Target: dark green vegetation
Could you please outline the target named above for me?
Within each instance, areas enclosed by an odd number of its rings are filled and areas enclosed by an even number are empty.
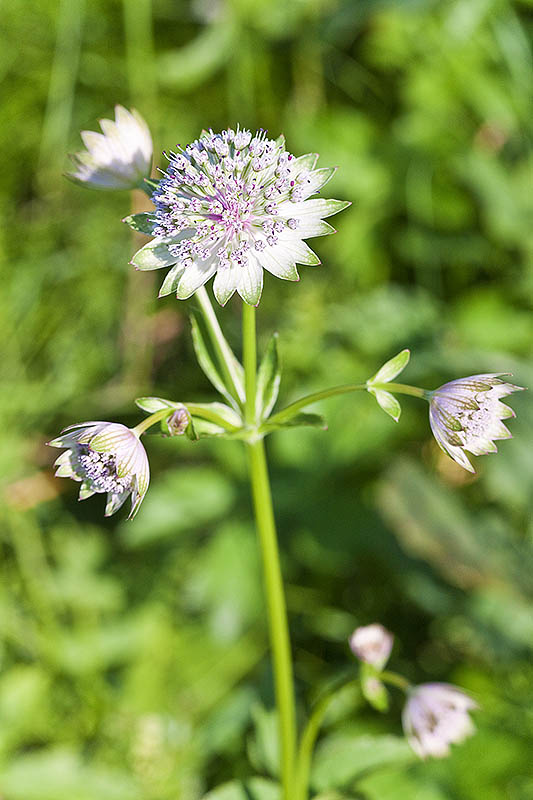
[[[3,4],[0,63],[4,92],[2,106],[2,388],[0,648],[0,794],[4,800],[196,800],[224,779],[271,771],[272,699],[261,583],[241,444],[237,442],[198,442],[145,437],[152,465],[152,486],[136,521],[104,520],[102,497],[77,505],[74,483],[50,478],[55,452],[43,446],[64,425],[87,418],[137,422],[133,397],[152,394],[187,400],[212,398],[208,384],[194,363],[186,303],[156,299],[159,276],[135,273],[127,263],[136,246],[120,219],[130,211],[129,195],[88,192],[63,180],[67,151],[80,149],[78,131],[111,114],[114,102],[137,106],[153,128],[156,151],[196,138],[202,128],[240,124],[284,132],[291,152],[320,151],[319,166],[340,165],[327,195],[355,201],[334,223],[338,235],[313,242],[324,266],[302,269],[299,285],[267,278],[258,320],[263,344],[277,328],[284,364],[282,402],[330,384],[363,380],[403,347],[412,348],[412,361],[402,379],[430,388],[452,378],[484,371],[512,371],[519,384],[533,387],[532,105],[531,3],[501,0],[436,2],[224,0],[98,2],[42,1],[30,14],[13,1]],[[345,641],[356,625],[380,620],[398,636],[391,664],[417,682],[442,679],[461,684],[479,700],[478,733],[443,762],[415,763],[399,740],[400,697],[382,717],[351,694],[335,710],[320,746],[314,786],[347,791],[327,796],[389,800],[531,800],[533,732],[532,602],[533,532],[530,517],[533,482],[533,416],[529,392],[509,400],[519,415],[498,455],[477,459],[474,479],[439,452],[431,438],[424,402],[402,397],[403,416],[397,427],[368,395],[343,396],[322,406],[330,429],[275,433],[268,442],[288,594],[301,710],[338,671],[357,668]],[[229,338],[238,349],[240,302],[236,299],[219,315]]]

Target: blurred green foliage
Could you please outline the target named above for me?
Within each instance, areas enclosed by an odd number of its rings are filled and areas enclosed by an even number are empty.
[[[403,346],[414,354],[404,379],[432,388],[445,380],[482,371],[512,370],[518,383],[531,386],[533,254],[531,2],[503,0],[293,0],[153,0],[41,1],[31,14],[14,1],[3,3],[0,60],[3,88],[1,139],[2,381],[0,651],[0,795],[7,800],[196,800],[222,782],[259,773],[246,790],[228,786],[212,800],[275,800],[272,695],[260,573],[241,446],[237,442],[186,442],[147,436],[153,484],[136,521],[103,520],[100,497],[78,507],[73,483],[51,478],[52,454],[43,443],[67,423],[90,418],[135,421],[134,395],[210,400],[210,388],[193,360],[186,306],[171,297],[157,302],[152,276],[138,275],[127,264],[136,245],[120,219],[131,210],[129,196],[84,191],[62,179],[67,151],[79,149],[79,129],[94,127],[118,102],[137,106],[153,128],[157,151],[195,138],[202,128],[241,124],[285,132],[292,153],[320,151],[322,165],[339,165],[330,194],[355,201],[336,221],[338,235],[315,242],[324,266],[305,269],[297,286],[267,278],[259,319],[262,347],[277,328],[284,365],[281,401],[335,383],[365,379]],[[337,671],[355,667],[345,641],[355,625],[379,620],[398,635],[392,664],[415,681],[450,679],[479,699],[478,733],[443,762],[417,763],[400,737],[400,699],[381,717],[352,692],[335,712],[319,745],[312,781],[321,799],[416,800],[531,800],[533,793],[532,564],[533,411],[526,392],[511,401],[519,415],[499,455],[478,460],[474,479],[444,457],[432,442],[423,405],[404,397],[402,423],[396,427],[369,396],[343,396],[318,408],[329,420],[329,431],[303,430],[276,433],[268,440],[290,610],[301,712]],[[239,303],[236,299],[221,314],[229,339],[238,349]]]

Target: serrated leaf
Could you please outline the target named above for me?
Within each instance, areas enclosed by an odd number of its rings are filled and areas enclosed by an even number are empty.
[[[136,398],[134,402],[141,409],[151,414],[165,408],[174,408],[178,405],[181,405],[165,399],[157,397],[142,397],[140,398]]]
[[[369,386],[368,391],[375,396],[376,399],[381,408],[396,422],[398,422],[401,414],[401,407],[399,402],[394,395],[389,392]]]
[[[191,320],[193,344],[197,359],[202,370],[217,391],[234,407],[236,402],[232,395],[216,365],[215,357],[211,349],[208,345],[208,337],[205,335],[202,317],[194,309],[191,313]]]
[[[153,235],[153,229],[156,223],[153,214],[146,212],[140,212],[142,213],[133,214],[125,217],[122,221],[135,231],[147,235]]]
[[[203,800],[281,800],[281,790],[279,784],[261,777],[253,777],[244,781],[233,781],[216,788],[204,796]]]
[[[410,349],[404,349],[390,360],[386,362],[368,382],[369,384],[376,383],[386,383],[391,381],[396,377],[404,370],[408,363],[410,358]]]
[[[274,333],[268,345],[258,371],[257,379],[256,410],[257,420],[267,419],[275,404],[278,396],[281,376],[281,367],[278,350],[278,334]]]
[[[369,704],[377,710],[381,712],[387,711],[389,706],[389,694],[384,684],[377,676],[374,668],[369,664],[362,662],[360,668],[360,674],[361,690],[363,695]]]

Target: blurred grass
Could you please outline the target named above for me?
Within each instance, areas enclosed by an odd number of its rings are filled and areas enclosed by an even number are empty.
[[[80,148],[79,129],[91,128],[118,103],[135,104],[151,123],[157,152],[196,137],[202,128],[241,124],[285,132],[291,152],[320,151],[322,165],[339,165],[330,193],[355,202],[336,222],[338,235],[315,242],[324,266],[306,270],[297,286],[267,278],[260,318],[261,342],[279,329],[284,366],[283,401],[330,383],[362,380],[405,345],[414,353],[406,379],[428,386],[478,371],[511,370],[519,384],[533,386],[531,297],[533,288],[531,3],[490,0],[384,2],[215,0],[71,3],[41,0],[38,15],[21,14],[17,2],[4,2],[0,70],[3,81],[1,233],[2,417],[0,536],[0,792],[4,800],[178,800],[194,800],[221,781],[249,774],[247,750],[263,775],[270,769],[261,710],[273,706],[263,605],[242,453],[237,443],[186,443],[148,437],[154,484],[135,523],[102,519],[99,498],[78,507],[72,483],[52,479],[46,439],[76,419],[107,418],[132,423],[136,394],[208,399],[211,391],[193,360],[185,306],[172,298],[156,301],[153,287],[127,266],[133,243],[120,220],[131,208],[128,196],[87,192],[63,180],[67,152]],[[467,476],[435,449],[423,408],[406,398],[397,428],[368,397],[342,397],[324,406],[330,430],[280,433],[269,440],[302,707],[331,675],[351,663],[345,640],[356,624],[380,620],[398,635],[393,663],[413,680],[452,680],[473,692],[480,702],[479,733],[443,763],[414,764],[383,755],[384,768],[346,777],[360,797],[385,800],[533,799],[530,753],[533,745],[531,588],[533,465],[531,404],[526,394],[514,398],[513,442],[503,442],[498,455],[478,460],[478,477]],[[395,754],[399,704],[383,719],[352,697],[321,744],[317,787],[340,786],[328,755],[337,744],[364,761],[365,747]],[[238,348],[239,302],[222,312],[229,337]]]

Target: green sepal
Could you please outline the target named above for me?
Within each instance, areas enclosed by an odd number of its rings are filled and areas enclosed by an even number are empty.
[[[367,381],[368,384],[379,383],[386,383],[391,381],[396,377],[404,370],[408,363],[410,358],[410,353],[409,349],[404,349],[399,353],[383,365],[374,376]]]
[[[123,218],[122,222],[128,225],[133,230],[140,233],[151,236],[153,235],[153,229],[156,223],[152,213],[145,212],[129,215]]]
[[[276,430],[284,428],[290,428],[304,426],[316,427],[327,431],[327,423],[324,417],[318,414],[299,412],[289,419],[281,422],[277,422],[269,423],[268,420],[260,427],[260,432],[266,433],[270,433]]]
[[[381,389],[377,389],[369,385],[368,387],[368,391],[375,396],[376,399],[381,408],[396,422],[398,422],[401,414],[401,407],[399,402],[396,397],[389,392]]]
[[[202,315],[193,309],[191,312],[191,320],[193,344],[198,362],[202,370],[214,387],[230,404],[233,408],[238,408],[237,400],[232,396],[230,387],[226,383],[222,375],[217,366],[217,357],[213,350],[209,345],[209,337],[205,335],[205,326]],[[234,363],[241,372],[242,368],[234,357]]]
[[[278,349],[278,334],[274,333],[268,345],[258,370],[257,379],[256,402],[256,411],[257,419],[261,421],[267,419],[271,412],[276,402],[278,396],[281,377],[281,366]]]
[[[378,711],[383,713],[387,711],[389,707],[389,694],[383,682],[379,679],[378,674],[372,665],[362,662],[360,668],[360,676],[361,690],[363,695],[369,704]]]

